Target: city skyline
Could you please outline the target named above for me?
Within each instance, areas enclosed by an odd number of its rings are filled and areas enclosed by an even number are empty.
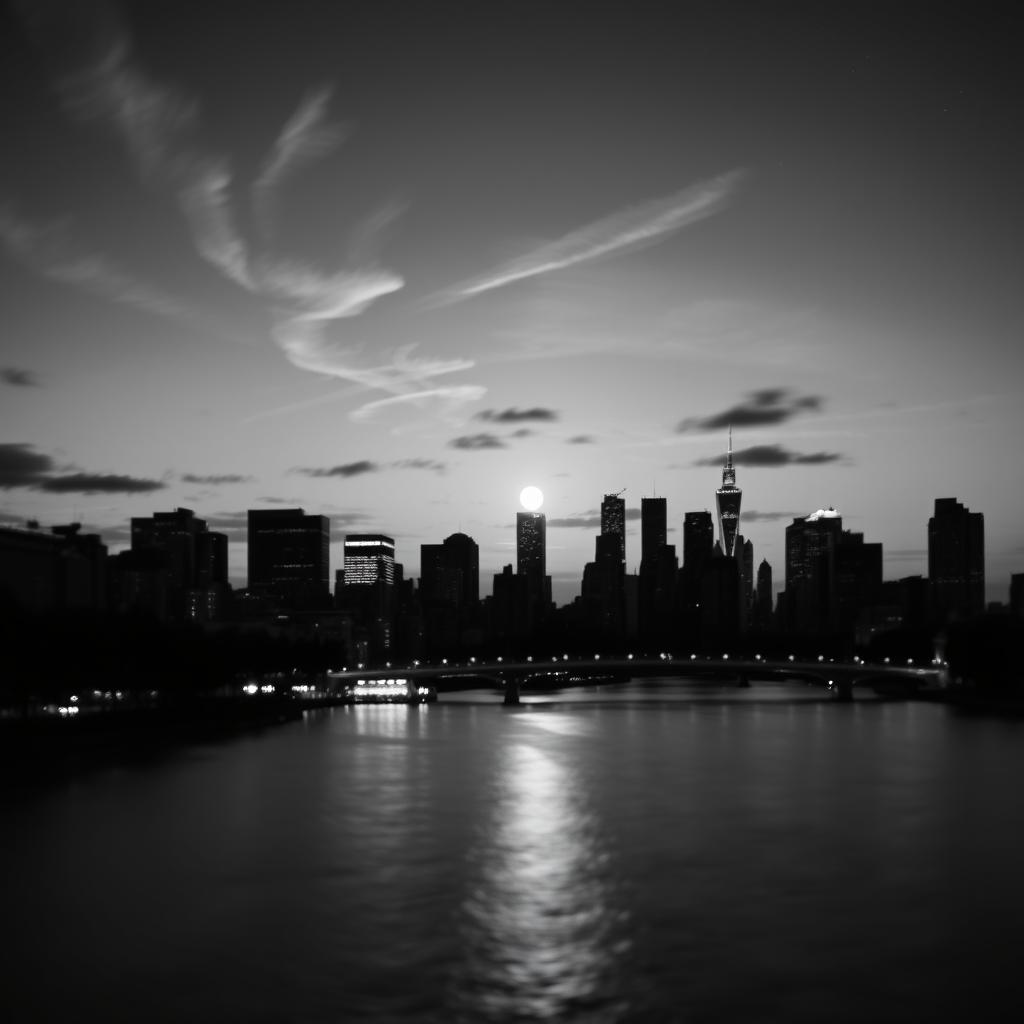
[[[848,528],[883,546],[885,579],[927,574],[927,525],[935,498],[954,497],[985,517],[987,598],[1005,601],[1011,573],[1024,569],[1023,484],[1014,445],[1022,430],[1017,177],[1021,167],[1009,25],[957,8],[906,4],[891,12],[802,5],[692,5],[683,24],[655,5],[590,14],[572,5],[501,12],[448,3],[401,13],[367,5],[245,6],[23,3],[4,10],[1,127],[14,140],[0,178],[0,521],[82,522],[117,551],[130,545],[130,519],[187,506],[228,537],[232,581],[245,581],[247,510],[294,506],[332,519],[331,569],[341,568],[344,534],[382,533],[396,540],[396,558],[415,576],[420,547],[461,531],[479,543],[482,580],[515,560],[517,497],[526,484],[544,490],[548,568],[559,605],[576,595],[600,525],[602,496],[625,491],[626,571],[640,567],[640,499],[667,498],[667,540],[681,557],[684,513],[715,508],[730,423],[744,492],[739,531],[783,584],[787,524],[833,505]]]

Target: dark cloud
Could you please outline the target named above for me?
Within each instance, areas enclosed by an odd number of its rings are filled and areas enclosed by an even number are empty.
[[[30,371],[18,368],[10,367],[0,368],[0,380],[9,385],[17,387],[38,387],[39,383],[37,377]]]
[[[378,471],[380,467],[375,463],[368,460],[357,461],[328,468],[300,468],[295,471],[310,477],[316,478],[339,477],[347,478]]]
[[[730,427],[750,427],[780,424],[805,411],[816,411],[821,408],[822,400],[819,396],[796,394],[785,388],[766,388],[747,393],[746,400],[723,411],[706,417],[693,417],[682,420],[677,427],[677,432],[708,431],[724,430]]]
[[[515,407],[511,407],[504,410],[484,410],[476,414],[476,418],[483,421],[501,424],[510,424],[526,422],[552,422],[558,420],[558,413],[553,410],[541,407],[537,407],[521,410]]]
[[[791,451],[778,444],[753,446],[735,451],[733,455],[734,464],[738,466],[757,467],[778,467],[795,464],[800,465],[815,465],[841,461],[842,455],[838,453],[821,451],[812,453],[802,453]],[[723,461],[722,455],[699,460],[693,464],[699,466],[720,466]]]
[[[590,435],[581,434],[583,435],[576,435],[567,439],[566,443],[575,445],[582,444],[591,444],[595,443],[595,439]]]
[[[520,428],[509,435],[510,437],[517,438],[524,438],[532,435],[536,432],[528,428]]]
[[[0,443],[0,488],[29,487],[36,486],[53,468],[53,461],[49,456],[35,451],[32,445],[23,443]]]
[[[450,447],[462,450],[474,450],[497,449],[506,447],[503,441],[495,435],[487,433],[480,433],[472,435],[466,435],[458,437],[449,442]]]
[[[33,485],[35,489],[52,493],[148,493],[165,488],[166,484],[160,481],[117,474],[100,474],[80,472],[60,476],[48,477],[40,480]]]
[[[250,476],[234,474],[207,475],[185,474],[181,477],[183,482],[196,484],[211,485],[218,485],[248,482],[254,479]]]
[[[443,473],[446,469],[446,465],[444,462],[422,458],[410,458],[395,461],[391,464],[396,468],[407,469],[415,469],[430,470],[439,473]]]

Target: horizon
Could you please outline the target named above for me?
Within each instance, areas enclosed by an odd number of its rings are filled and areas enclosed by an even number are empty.
[[[245,579],[244,517],[250,508],[297,507],[332,519],[332,566],[339,569],[344,532],[381,532],[396,539],[396,560],[417,567],[420,546],[463,531],[479,544],[482,579],[515,561],[515,513],[524,486],[544,491],[548,569],[559,605],[578,592],[603,494],[626,490],[628,568],[639,565],[639,497],[668,499],[668,537],[681,561],[683,514],[712,511],[731,423],[743,533],[782,584],[785,525],[820,508],[836,507],[846,528],[883,545],[885,579],[927,574],[927,523],[937,497],[952,497],[985,516],[986,600],[1006,601],[1011,573],[1024,571],[1024,480],[1015,443],[1024,431],[1019,179],[1024,161],[1016,130],[1019,69],[1006,16],[908,2],[880,16],[873,7],[694,4],[681,14],[653,4],[604,9],[524,3],[510,10],[447,2],[423,10],[344,5],[67,4],[18,2],[0,12],[0,126],[11,143],[0,177],[0,521],[81,522],[115,551],[127,546],[130,518],[184,506],[230,537],[231,581]]]

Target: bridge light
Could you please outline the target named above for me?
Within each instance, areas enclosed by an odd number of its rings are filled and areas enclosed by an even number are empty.
[[[697,660],[697,655],[693,652],[690,656],[690,660],[693,661]]]
[[[723,654],[722,659],[725,660],[729,660],[729,656],[726,652],[726,654]]]
[[[443,658],[441,663],[443,664],[441,665],[447,665],[448,663],[447,658]]]
[[[633,660],[634,655],[632,653],[628,653],[630,654],[627,654],[627,660]]]
[[[601,657],[599,653],[595,653],[594,658],[594,660],[600,660],[600,656]]]
[[[533,659],[532,656],[527,656],[526,660],[528,663],[532,663]]]
[[[563,661],[567,661],[569,659],[569,655],[565,652],[562,657]]]
[[[502,656],[498,656],[496,660],[498,664],[499,663],[502,663],[503,659]]]
[[[824,657],[823,655],[819,655],[817,660],[818,660],[819,663],[824,661]]]
[[[884,664],[888,664],[890,663],[890,659],[888,656],[883,659]]]
[[[794,655],[790,654],[788,657],[788,662],[792,662],[795,660]]]

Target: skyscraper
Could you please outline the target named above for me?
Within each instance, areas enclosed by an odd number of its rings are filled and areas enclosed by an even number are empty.
[[[685,512],[683,530],[683,567],[697,579],[703,567],[712,554],[714,545],[712,514],[708,511]]]
[[[716,492],[716,500],[718,513],[720,542],[723,554],[730,558],[736,555],[736,538],[739,530],[742,490],[735,485],[736,476],[733,464],[732,435],[730,427],[727,460],[722,473],[722,485]]]
[[[346,586],[359,585],[369,585],[380,581],[389,586],[395,583],[395,544],[393,538],[377,534],[348,534],[345,539],[343,548],[344,564],[344,581]]]
[[[517,562],[516,572],[527,579],[527,590],[530,600],[537,609],[543,609],[547,603],[546,548],[546,516],[539,512],[518,512],[516,522]]]
[[[601,504],[601,535],[614,535],[618,537],[620,548],[619,560],[625,563],[625,501],[617,494],[605,494]]]
[[[659,551],[667,542],[667,502],[665,498],[641,498],[641,574],[645,563],[651,566],[656,565],[659,555]]]
[[[807,517],[797,517],[786,530],[786,628],[815,634],[832,628],[835,609],[835,570],[834,553],[842,533],[842,518],[832,507],[818,510]]]
[[[302,508],[248,511],[248,585],[250,589],[276,596],[292,607],[317,607],[327,603],[329,596],[329,564],[330,520],[324,515],[306,515]]]
[[[941,620],[956,614],[969,615],[978,614],[984,610],[984,518],[982,513],[972,513],[955,498],[935,499],[934,514],[928,521],[928,563],[934,615]]]

